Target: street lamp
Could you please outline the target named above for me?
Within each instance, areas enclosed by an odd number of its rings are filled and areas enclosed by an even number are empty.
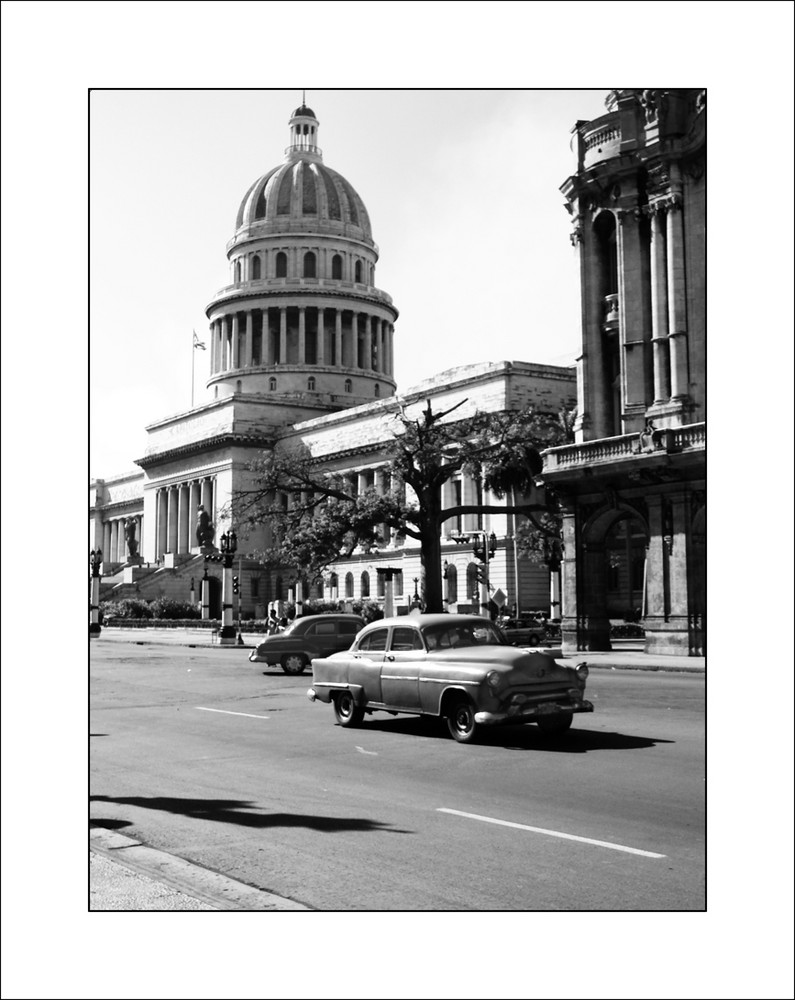
[[[89,634],[90,638],[95,638],[100,634],[101,630],[99,619],[100,567],[102,563],[102,549],[92,550],[90,552],[91,583],[90,586],[90,619]]]
[[[220,539],[220,553],[205,554],[205,564],[209,562],[220,562],[223,568],[222,589],[222,626],[219,633],[219,640],[222,645],[234,644],[236,640],[236,634],[233,622],[232,582],[232,569],[235,553],[237,549],[237,539],[234,531],[223,533]]]
[[[413,581],[415,585],[414,594],[411,601],[410,610],[421,610],[422,604],[418,591],[419,577],[414,577]]]

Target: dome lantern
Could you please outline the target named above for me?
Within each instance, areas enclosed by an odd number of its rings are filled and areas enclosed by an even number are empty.
[[[319,123],[314,111],[303,103],[293,112],[289,120],[290,130],[290,144],[285,151],[286,157],[290,160],[298,158],[322,160],[322,152],[317,143]]]

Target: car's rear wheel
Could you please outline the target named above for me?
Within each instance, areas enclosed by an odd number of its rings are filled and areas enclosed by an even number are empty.
[[[341,726],[346,727],[358,726],[362,721],[364,717],[364,709],[356,704],[350,691],[343,691],[337,693],[334,698],[334,712],[337,720]]]
[[[532,647],[538,646],[540,643],[540,637],[535,634],[531,634],[528,638],[528,645]]]
[[[299,674],[303,673],[308,661],[305,655],[300,653],[290,653],[284,655],[281,660],[282,669],[285,673],[292,674]]]
[[[549,734],[556,734],[565,732],[571,727],[573,720],[573,714],[562,714],[560,715],[538,718],[537,723],[542,732]]]
[[[460,697],[451,703],[447,716],[447,725],[450,735],[457,741],[463,743],[469,743],[474,741],[478,733],[478,727],[474,717],[474,709],[471,702],[466,697]]]

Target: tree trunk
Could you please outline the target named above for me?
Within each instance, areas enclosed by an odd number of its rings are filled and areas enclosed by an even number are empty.
[[[422,500],[422,518],[419,526],[421,535],[420,543],[423,572],[422,592],[424,609],[426,613],[437,613],[445,611],[441,566],[441,488],[424,490]]]

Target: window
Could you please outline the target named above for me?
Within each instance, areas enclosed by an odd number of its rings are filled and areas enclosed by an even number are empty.
[[[315,278],[317,276],[316,271],[316,257],[314,253],[310,251],[304,255],[303,264],[303,277]]]
[[[353,574],[349,572],[346,574],[345,581],[345,598],[352,598],[354,595],[354,581]]]
[[[251,274],[252,280],[261,279],[261,264],[260,257],[256,255],[252,258],[251,269]]]
[[[387,640],[389,632],[388,627],[375,630],[365,637],[358,647],[360,650],[373,651],[385,651],[387,646]]]
[[[276,257],[276,277],[287,277],[287,255],[283,252],[279,252]]]
[[[260,591],[260,579],[257,577],[251,577],[251,594],[252,598],[258,598]]]
[[[374,389],[374,393],[375,397],[380,397],[380,385],[376,382]]]
[[[326,635],[332,635],[336,634],[335,622],[319,622],[314,624],[311,628],[307,630],[307,635],[313,635],[317,636]]]
[[[314,376],[310,376],[307,380],[307,391],[315,391],[316,387],[316,380]]]
[[[275,377],[271,377],[269,380],[269,391],[275,391],[277,387],[277,381]]]
[[[447,600],[448,603],[456,603],[458,599],[457,568],[451,564],[447,564],[444,575],[446,580]]]
[[[336,279],[338,280],[342,279],[342,257],[336,253],[332,259],[332,279]]]
[[[361,598],[370,597],[370,582],[369,573],[366,571],[361,574]]]
[[[234,282],[239,283],[241,279],[241,271],[240,262],[236,260],[234,263]]]
[[[348,393],[352,393],[352,382],[350,379],[346,379],[345,382],[345,392]]]
[[[362,266],[361,261],[357,260],[355,264],[355,274],[354,278],[355,282],[360,283],[362,280]]]
[[[391,646],[391,651],[410,651],[416,649],[424,649],[423,644],[419,633],[416,629],[408,627],[397,627],[393,630]]]
[[[236,392],[239,392],[238,393],[242,392],[242,380],[237,380],[236,383]]]

